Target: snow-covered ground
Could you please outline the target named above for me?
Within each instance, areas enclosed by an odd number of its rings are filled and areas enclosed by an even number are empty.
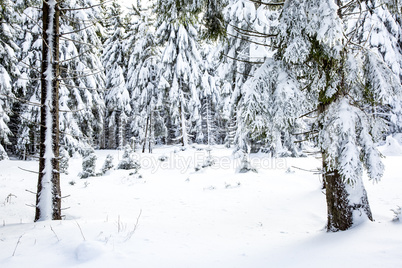
[[[200,145],[182,152],[178,147],[163,147],[155,149],[153,154],[137,154],[142,167],[138,174],[122,170],[111,170],[104,176],[85,179],[78,179],[82,158],[70,159],[69,175],[62,175],[61,182],[65,220],[33,223],[35,194],[38,175],[21,170],[38,170],[38,161],[0,161],[0,267],[219,267],[402,267],[402,223],[393,220],[395,215],[392,211],[402,206],[402,176],[400,170],[402,155],[395,150],[385,158],[386,172],[381,182],[377,184],[364,180],[375,222],[368,221],[346,232],[330,233],[325,232],[326,214],[325,196],[322,191],[320,176],[293,167],[311,170],[320,167],[320,160],[312,157],[295,159],[291,158],[271,159],[262,154],[252,155],[252,164],[258,168],[258,173],[239,174],[235,172],[238,161],[234,160],[230,149],[215,147],[211,153],[216,162],[214,166],[195,172],[194,167],[205,159],[206,151]],[[122,156],[122,151],[97,151],[97,169],[101,168],[107,154],[114,154],[115,165]],[[161,155],[166,156],[166,161],[157,160]],[[386,145],[382,149],[385,153],[391,150]]]

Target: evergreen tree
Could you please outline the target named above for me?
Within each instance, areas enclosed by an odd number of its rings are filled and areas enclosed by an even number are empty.
[[[106,71],[106,86],[105,101],[107,109],[106,108],[105,122],[107,137],[107,148],[123,148],[126,142],[126,136],[125,134],[127,121],[132,109],[130,105],[130,95],[126,85],[126,78],[125,78],[127,66],[127,56],[124,50],[125,25],[122,19],[122,13],[121,6],[114,0],[109,10],[110,21],[108,30],[109,36],[105,43],[102,58],[103,65]]]
[[[69,0],[62,3],[62,7],[65,11],[61,17],[60,27],[61,31],[60,48],[61,79],[60,88],[60,120],[61,140],[62,144],[66,146],[71,155],[81,147],[85,147],[87,143],[92,146],[102,146],[103,119],[104,103],[101,90],[105,88],[104,83],[105,79],[103,70],[100,59],[100,54],[101,44],[98,33],[102,32],[101,27],[98,21],[99,8],[94,0]]]
[[[96,156],[95,152],[92,147],[89,147],[82,150],[83,159],[82,160],[82,171],[79,175],[81,179],[84,179],[90,177],[96,176],[96,172],[95,172],[97,156]]]
[[[133,7],[128,15],[137,19],[130,27],[127,41],[126,50],[131,52],[127,74],[128,87],[132,95],[131,101],[133,109],[131,117],[131,129],[133,134],[137,140],[142,142],[143,150],[144,151],[147,145],[151,153],[153,144],[157,142],[161,143],[167,137],[167,130],[162,115],[164,111],[163,108],[164,93],[158,88],[159,80],[158,74],[159,72],[159,61],[160,53],[156,46],[154,35],[151,29],[152,23],[149,19],[149,10],[145,10],[138,6],[137,8]]]
[[[211,145],[222,143],[220,133],[222,126],[222,119],[219,113],[221,98],[218,83],[218,78],[216,72],[216,60],[211,46],[204,45],[203,49],[205,52],[206,57],[204,61],[205,71],[201,78],[201,87],[200,98],[202,106],[202,125],[197,134],[196,141]]]
[[[197,25],[198,14],[201,9],[201,3],[197,1],[166,1],[158,0],[155,11],[158,15],[156,34],[160,42],[164,47],[162,55],[161,78],[160,86],[168,91],[167,98],[170,107],[169,118],[172,132],[171,140],[180,140],[183,146],[187,146],[191,138],[190,134],[194,126],[200,126],[200,113],[201,105],[198,94],[199,90],[201,73],[203,69],[201,65],[202,61],[197,40],[198,33],[196,29]]]
[[[14,41],[16,38],[18,29],[16,29],[14,3],[9,0],[1,0],[0,3],[0,75],[0,160],[7,159],[8,155],[5,150],[4,146],[10,144],[10,137],[12,134],[8,124],[10,120],[11,108],[14,96],[12,88],[14,82],[19,73],[17,66],[17,57],[16,53],[19,49],[17,45]]]
[[[290,73],[287,66],[275,60],[271,59],[265,62],[262,66],[253,73],[253,77],[248,80],[242,87],[242,96],[238,104],[240,116],[244,122],[244,127],[241,131],[247,134],[253,140],[269,146],[268,149],[272,156],[298,156],[299,152],[295,146],[295,139],[296,119],[306,108],[308,101],[300,90],[299,84],[294,75]]]
[[[135,169],[136,173],[140,168],[140,165],[136,159],[133,153],[133,151],[129,145],[126,145],[124,148],[124,152],[121,160],[118,164],[117,169],[121,169],[128,170]]]
[[[253,52],[256,48],[253,43],[255,38],[246,34],[255,31],[254,26],[259,19],[257,16],[257,10],[255,4],[249,1],[239,0],[231,0],[224,10],[224,17],[227,24],[227,39],[224,43],[222,50],[223,57],[219,69],[218,76],[222,78],[222,112],[225,117],[228,130],[226,140],[227,144],[234,143],[236,146],[235,150],[245,153],[249,153],[250,149],[250,139],[245,128],[245,123],[241,114],[241,108],[239,102],[243,94],[241,89],[246,80],[251,76],[254,71],[255,66],[260,62],[259,58],[255,58]]]
[[[114,167],[113,162],[113,156],[109,154],[108,154],[102,167],[102,174],[105,174]]]
[[[337,1],[338,7],[332,0],[320,1],[290,0],[285,2],[281,15],[278,36],[275,44],[279,47],[276,57],[284,62],[292,73],[299,76],[302,87],[315,96],[318,116],[315,126],[318,135],[316,140],[323,157],[323,173],[326,190],[328,213],[328,222],[327,227],[329,231],[346,230],[356,222],[358,217],[372,218],[366,192],[362,180],[362,171],[365,167],[370,178],[377,181],[382,175],[383,167],[377,150],[373,144],[379,131],[373,123],[372,117],[362,111],[365,105],[374,105],[386,102],[386,96],[400,95],[401,90],[399,81],[380,58],[369,50],[362,47],[354,37],[362,21],[358,21],[350,28],[346,28],[350,19],[347,14],[358,14],[368,12],[356,1],[349,2],[345,8],[339,9],[344,1]]]
[[[14,108],[15,112],[12,118],[13,122],[17,127],[15,127],[16,136],[13,142],[16,154],[23,159],[27,159],[30,154],[37,155],[39,148],[39,134],[40,108],[38,104],[40,103],[40,66],[42,54],[42,33],[40,21],[42,16],[41,10],[37,8],[41,2],[37,0],[25,1],[17,7],[21,10],[19,20],[21,24],[22,31],[20,31],[18,38],[18,42],[20,49],[18,66],[20,74],[15,84],[15,94],[21,101],[15,103]]]
[[[386,63],[389,68],[398,76],[402,83],[402,36],[401,17],[397,11],[398,3],[391,3],[384,5],[388,1],[370,0],[362,3],[362,7],[365,11],[364,16],[361,20],[362,25],[359,29],[356,39],[361,43],[365,44]],[[367,111],[375,114],[373,116],[384,118],[390,126],[389,130],[391,133],[402,132],[402,104],[399,98],[394,97],[383,104],[379,103],[375,110]]]

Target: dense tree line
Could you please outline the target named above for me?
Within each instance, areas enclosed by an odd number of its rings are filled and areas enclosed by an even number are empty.
[[[384,168],[375,144],[388,134],[401,131],[402,122],[401,91],[402,44],[401,7],[398,1],[374,0],[355,1],[325,0],[254,1],[250,0],[158,0],[145,8],[139,0],[126,11],[116,1],[66,0],[56,4],[60,12],[58,42],[58,87],[60,146],[71,156],[76,152],[84,154],[87,147],[98,148],[123,149],[126,145],[151,152],[154,144],[179,144],[185,147],[192,143],[223,144],[234,149],[247,165],[247,154],[260,150],[274,157],[302,155],[305,141],[315,145],[323,160],[322,170],[328,205],[328,230],[344,230],[353,225],[355,215],[360,214],[372,219],[367,197],[362,181],[362,169],[366,169],[370,178],[376,181],[380,179]],[[12,156],[26,159],[39,154],[40,110],[46,104],[40,103],[41,71],[44,45],[41,0],[0,0],[0,160]]]

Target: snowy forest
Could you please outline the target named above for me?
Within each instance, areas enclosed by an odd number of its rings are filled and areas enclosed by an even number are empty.
[[[112,169],[112,157],[107,156],[101,175],[95,171],[96,151],[124,150],[125,163],[120,162],[118,169],[137,170],[141,166],[132,159],[133,154],[152,154],[155,149],[173,146],[183,152],[202,145],[208,153],[200,170],[212,166],[213,147],[229,149],[234,159],[240,159],[241,165],[236,172],[254,174],[258,172],[251,162],[251,155],[258,154],[270,159],[295,158],[319,159],[320,167],[315,172],[319,174],[326,201],[326,230],[330,232],[348,230],[361,218],[374,220],[363,181],[365,176],[371,181],[379,183],[386,169],[378,146],[394,141],[402,131],[402,5],[398,0],[157,0],[150,1],[84,0],[0,0],[0,161],[39,162],[35,221],[61,219],[60,175],[67,174],[68,162],[80,156],[83,160],[80,178],[98,177]]]

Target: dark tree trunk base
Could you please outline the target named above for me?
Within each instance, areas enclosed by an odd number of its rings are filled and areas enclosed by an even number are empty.
[[[331,172],[327,172],[324,176],[326,195],[328,216],[327,231],[331,232],[342,231],[349,229],[354,225],[354,212],[360,213],[362,217],[366,216],[369,220],[373,221],[373,220],[366,192],[363,185],[355,185],[353,189],[357,191],[361,191],[361,196],[358,203],[351,203],[350,198],[350,193],[348,193],[348,188],[353,188],[347,184],[337,170]],[[357,187],[363,187],[360,189]]]

